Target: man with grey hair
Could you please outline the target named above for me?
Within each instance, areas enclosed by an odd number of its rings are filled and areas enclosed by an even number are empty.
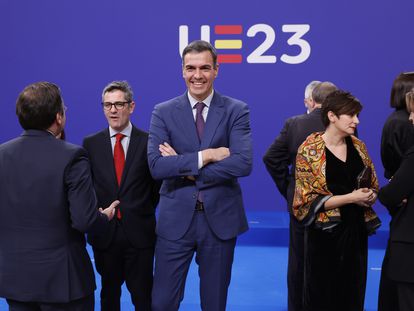
[[[279,191],[287,201],[287,205],[290,216],[289,236],[288,281],[288,311],[303,311],[303,305],[304,245],[304,228],[296,219],[292,214],[292,207],[295,185],[295,161],[298,148],[311,133],[325,130],[321,116],[321,106],[326,97],[333,91],[337,89],[335,85],[330,82],[320,82],[314,87],[311,98],[313,99],[308,108],[311,113],[294,116],[286,120],[284,126],[279,135],[264,155],[263,160],[269,173],[274,181]]]
[[[305,106],[307,109],[307,113],[310,113],[312,110],[312,108],[309,108],[314,106],[314,102],[312,96],[313,89],[320,83],[322,82],[320,81],[315,80],[313,81],[312,81],[306,86],[304,94],[304,102]]]
[[[102,95],[102,109],[110,127],[85,138],[83,144],[89,154],[93,174],[93,178],[99,204],[104,205],[115,198],[121,202],[117,209],[116,216],[110,223],[110,230],[105,238],[93,235],[88,235],[88,241],[93,247],[96,268],[102,278],[101,301],[101,310],[114,311],[120,310],[121,287],[125,280],[136,310],[145,311],[151,311],[151,294],[153,275],[153,261],[155,238],[155,208],[158,201],[159,184],[152,179],[149,171],[147,159],[147,142],[148,134],[131,124],[130,118],[135,109],[132,89],[126,81],[115,81],[108,84],[104,89]]]

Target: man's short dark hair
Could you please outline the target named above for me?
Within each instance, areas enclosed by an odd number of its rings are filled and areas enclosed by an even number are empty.
[[[350,93],[341,90],[337,90],[330,93],[326,98],[322,105],[322,111],[321,115],[322,117],[322,121],[325,127],[328,127],[330,123],[328,116],[328,112],[331,111],[339,118],[342,115],[346,115],[353,116],[357,114],[362,110],[362,106],[359,100]]]
[[[407,73],[402,73],[397,76],[393,83],[391,91],[390,100],[390,106],[397,110],[406,108],[406,103],[405,99],[406,93],[410,92],[414,87],[414,72],[405,72]]]
[[[316,85],[312,92],[312,98],[314,102],[318,104],[322,104],[328,95],[334,91],[338,89],[337,88],[332,82],[326,81],[320,83]]]
[[[192,42],[184,48],[182,55],[183,62],[186,54],[191,53],[201,53],[205,51],[209,51],[211,54],[213,61],[214,68],[216,68],[217,64],[217,54],[216,50],[209,42],[201,40],[197,40]]]
[[[125,101],[129,102],[129,103],[133,101],[133,92],[131,87],[127,81],[113,81],[106,85],[102,93],[102,100],[103,102],[104,95],[109,92],[112,92],[118,90],[123,92],[124,93]]]
[[[22,127],[26,130],[31,129],[35,129],[44,130],[49,128],[56,119],[56,115],[59,113],[63,114],[64,112],[63,103],[60,90],[58,86],[49,82],[38,82],[28,85],[19,95],[16,102],[16,114]]]

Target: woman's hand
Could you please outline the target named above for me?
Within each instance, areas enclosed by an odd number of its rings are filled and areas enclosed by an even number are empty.
[[[377,194],[372,189],[366,188],[359,188],[361,189],[354,190],[351,194],[353,202],[351,202],[364,207],[368,207],[374,204],[374,203],[377,198]]]

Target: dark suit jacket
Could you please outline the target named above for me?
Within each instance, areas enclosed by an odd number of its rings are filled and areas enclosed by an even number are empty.
[[[387,119],[383,127],[381,142],[381,157],[384,168],[384,175],[388,180],[393,176],[399,167],[405,153],[410,147],[414,145],[414,128],[412,124],[409,120],[409,114],[404,108],[393,112]]]
[[[396,172],[389,184],[380,189],[378,197],[381,202],[390,212],[392,219],[390,224],[389,255],[389,263],[387,272],[391,279],[403,282],[414,282],[414,189],[414,184],[413,180],[414,172],[414,145],[407,152],[402,162],[400,167]],[[404,199],[408,199],[407,204],[400,204]]]
[[[0,146],[0,296],[20,301],[59,302],[67,302],[93,294],[95,287],[95,279],[90,259],[87,253],[84,232],[100,232],[107,229],[108,223],[106,216],[99,213],[96,208],[97,203],[93,187],[88,159],[85,150],[79,147],[57,139],[46,131],[28,130],[19,137]]]
[[[213,232],[221,239],[229,239],[234,237],[248,229],[238,177],[249,175],[252,168],[252,158],[251,133],[249,119],[249,110],[246,104],[238,100],[221,95],[215,92],[210,105],[201,143],[198,138],[191,106],[186,93],[181,96],[155,106],[151,120],[148,145],[148,158],[151,172],[154,178],[163,180],[160,192],[159,214],[157,232],[160,236],[170,240],[180,239],[185,233],[189,226],[194,212],[198,191],[202,189],[205,212],[208,223]],[[198,170],[198,151],[218,147],[229,147],[231,155],[227,158],[218,162],[209,164]],[[177,156],[162,157],[158,148],[163,142],[168,142],[177,152]],[[185,177],[189,175],[196,176],[196,182],[191,182]]]
[[[118,185],[114,168],[113,155],[109,132],[109,128],[90,136],[86,137],[83,142],[83,146],[88,152],[91,163],[93,179],[98,201],[98,206],[105,207],[115,200],[120,200],[120,207],[122,215],[122,225],[126,235],[130,242],[137,248],[153,247],[155,242],[155,209],[158,202],[159,183],[155,182],[151,176],[148,168],[147,153],[147,146],[148,134],[140,130],[133,126],[126,156],[126,160],[120,187]],[[88,235],[88,242],[93,246],[100,249],[108,248],[114,233],[116,222],[115,218],[110,224],[110,229],[106,236],[98,236],[91,234]]]
[[[324,131],[325,128],[322,122],[321,115],[321,109],[316,109],[311,112],[312,113],[295,116],[287,119],[279,135],[272,144],[264,155],[263,160],[268,171],[275,183],[279,191],[287,200],[289,212],[291,208],[293,200],[295,183],[295,166],[297,151],[299,147],[310,134],[314,132]]]

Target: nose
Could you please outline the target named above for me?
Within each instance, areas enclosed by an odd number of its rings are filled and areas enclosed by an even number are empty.
[[[356,114],[353,118],[353,122],[356,124],[359,124],[359,119],[357,115]]]
[[[197,68],[195,71],[194,76],[196,79],[202,78],[201,77],[201,70]]]
[[[111,106],[110,112],[112,113],[116,113],[117,111],[117,110],[114,104],[112,105]]]

